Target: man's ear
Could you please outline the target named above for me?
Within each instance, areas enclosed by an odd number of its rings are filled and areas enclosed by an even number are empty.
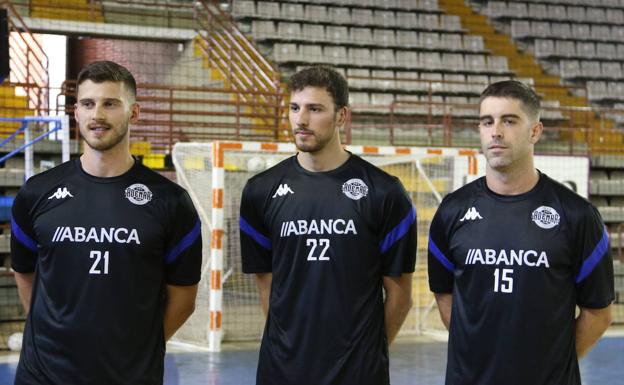
[[[136,102],[131,105],[131,115],[129,121],[129,122],[134,124],[135,123],[139,120],[140,110],[140,105]]]
[[[336,118],[336,125],[340,127],[344,126],[346,122],[349,115],[349,107],[345,106],[343,106],[337,111]]]
[[[79,114],[78,110],[79,111],[78,105],[76,102],[74,105],[74,116],[76,121],[78,122],[80,121],[79,118]]]
[[[539,140],[540,139],[544,129],[543,125],[541,121],[537,121],[539,122],[534,123],[532,127],[531,126],[530,137],[530,141],[532,144],[536,144]]]

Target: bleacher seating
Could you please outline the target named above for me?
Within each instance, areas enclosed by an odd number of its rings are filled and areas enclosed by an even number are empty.
[[[236,1],[231,13],[239,23],[250,25],[253,39],[266,48],[272,60],[280,66],[285,73],[291,73],[298,67],[313,63],[329,64],[345,70],[351,87],[356,93],[354,99],[360,106],[367,103],[388,105],[399,96],[417,96],[432,93],[441,97],[440,102],[464,104],[479,94],[492,75],[507,78],[512,75],[505,57],[492,56],[485,48],[483,36],[466,34],[458,16],[446,14],[440,10],[436,0],[344,1],[247,1]],[[461,108],[454,108],[452,113],[456,115],[463,113]],[[383,112],[378,107],[369,110]]]
[[[402,68],[414,70],[428,70],[440,72],[482,73],[491,73],[508,74],[509,70],[506,58],[501,56],[491,56],[480,54],[465,54],[449,52],[408,51],[388,48],[367,48],[336,46],[312,44],[274,43],[274,50],[275,54],[273,58],[277,63],[284,64],[315,63],[322,63],[338,65],[346,65],[358,67],[385,68]],[[338,63],[334,61],[333,54],[336,50],[349,53],[343,57],[349,59]],[[284,46],[289,51],[296,52],[295,55],[284,56],[277,53],[284,51]],[[332,52],[332,56],[324,57],[321,52]]]
[[[597,156],[592,159],[592,171],[590,175],[590,188],[591,200],[598,208],[605,223],[613,229],[619,224],[624,222],[624,170],[624,157],[620,156]]]
[[[616,111],[613,112],[608,114],[607,115],[608,118],[612,119],[618,124],[624,125],[624,103],[616,103],[612,106]],[[621,87],[621,91],[624,92],[624,83],[618,83]]]
[[[545,67],[552,69],[565,80],[580,85],[587,85],[589,101],[611,105],[616,102],[624,101],[624,94],[616,92],[622,87],[614,84],[622,82],[624,59],[624,2],[618,0],[600,1],[578,0],[545,0],[540,2],[488,1],[484,12],[491,18],[501,23],[508,23],[512,38],[531,44],[536,57],[546,63]]]
[[[233,7],[233,16],[239,23],[251,26],[252,36],[287,75],[307,64],[327,64],[337,67],[346,74],[355,97],[355,104],[361,107],[354,112],[385,113],[389,111],[375,107],[365,108],[367,104],[392,105],[398,101],[419,101],[423,97],[435,97],[435,101],[453,105],[434,107],[434,114],[450,113],[457,117],[474,116],[474,110],[460,107],[472,102],[489,82],[505,79],[512,76],[506,57],[493,55],[486,50],[482,35],[468,35],[456,16],[443,13],[435,1],[351,1],[308,1],[283,0],[279,1],[245,1]],[[567,3],[561,0],[534,2],[486,1],[486,12],[499,22],[507,23],[513,37],[531,45],[537,57],[547,62],[564,80],[588,86],[590,100],[610,102],[623,101],[621,78],[624,64],[624,26],[617,22],[624,13],[624,7],[593,3]],[[543,119],[562,122],[570,117],[563,117],[558,100],[546,100]],[[395,113],[423,113],[424,109],[414,105]],[[622,36],[622,41],[613,40],[615,36]]]

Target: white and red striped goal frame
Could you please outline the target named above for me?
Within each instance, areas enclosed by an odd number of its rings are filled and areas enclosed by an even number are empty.
[[[224,221],[223,205],[224,201],[224,182],[225,178],[224,159],[227,151],[246,152],[274,154],[293,154],[297,151],[294,143],[249,142],[229,141],[216,141],[211,143],[212,151],[212,195],[211,210],[210,273],[208,351],[221,351],[222,327],[222,312],[223,304],[222,281],[224,261],[223,249]],[[357,145],[346,145],[346,149],[356,155],[402,156],[456,156],[466,157],[468,175],[477,176],[478,151],[474,149],[410,147]],[[200,145],[206,146],[206,142]]]

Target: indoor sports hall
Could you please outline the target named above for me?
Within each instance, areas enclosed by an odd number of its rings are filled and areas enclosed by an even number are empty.
[[[350,112],[340,136],[347,149],[399,178],[416,207],[418,240],[412,291],[413,305],[390,351],[390,378],[393,385],[444,385],[448,337],[428,282],[427,249],[431,220],[445,195],[484,175],[487,164],[481,150],[479,127],[479,95],[489,84],[513,78],[531,86],[541,98],[543,133],[535,148],[535,167],[592,202],[606,226],[613,263],[615,293],[611,326],[589,354],[579,362],[582,382],[587,385],[624,385],[623,353],[624,349],[624,0],[535,0],[513,1],[457,0],[0,0],[0,319],[0,384],[13,384],[26,319],[11,266],[11,209],[17,192],[28,178],[81,155],[84,146],[76,120],[76,79],[81,69],[95,60],[112,60],[128,68],[136,76],[140,119],[130,127],[130,150],[136,160],[186,188],[200,216],[203,242],[201,279],[194,313],[166,346],[164,385],[255,385],[259,346],[265,322],[253,276],[242,273],[239,227],[240,194],[248,179],[297,152],[289,121],[288,79],[298,71],[316,63],[333,67],[348,80]]]

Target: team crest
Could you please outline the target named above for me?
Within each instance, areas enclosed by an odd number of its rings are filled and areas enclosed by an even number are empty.
[[[550,229],[558,225],[560,221],[560,216],[556,210],[551,207],[547,206],[541,206],[534,210],[531,216],[532,221],[538,226],[544,229]]]
[[[360,179],[355,178],[347,181],[342,185],[342,192],[349,198],[354,200],[358,200],[368,195],[368,186]]]
[[[138,205],[144,205],[151,201],[153,194],[148,187],[143,184],[137,183],[131,185],[125,189],[125,197],[132,203]]]

